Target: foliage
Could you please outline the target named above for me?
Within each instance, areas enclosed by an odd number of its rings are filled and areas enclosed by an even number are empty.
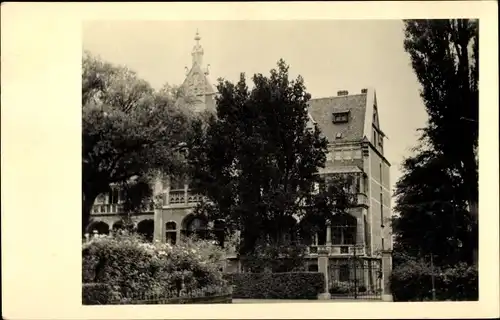
[[[168,293],[156,294],[149,293],[133,292],[125,297],[117,295],[113,295],[110,285],[99,283],[87,283],[83,285],[83,305],[96,305],[111,304],[115,305],[130,304],[138,304],[142,305],[153,304],[195,304],[232,303],[232,298],[231,287],[223,287],[211,286],[200,289],[193,290],[189,292],[181,291],[179,295],[175,290]]]
[[[113,294],[110,286],[106,284],[98,283],[84,283],[82,287],[82,303],[85,305],[101,305],[108,304],[113,298]]]
[[[218,85],[217,114],[207,116],[206,122],[198,121],[193,124],[189,147],[189,161],[192,172],[192,186],[208,198],[207,202],[197,207],[199,213],[207,214],[211,219],[225,219],[229,232],[236,229],[241,231],[240,254],[252,253],[259,238],[279,238],[290,231],[287,223],[294,214],[303,215],[303,206],[307,198],[311,198],[314,184],[319,181],[318,168],[323,167],[326,159],[327,141],[321,135],[318,126],[310,124],[307,110],[310,94],[305,91],[304,81],[300,76],[295,80],[289,80],[288,68],[284,61],[280,59],[276,69],[271,70],[269,78],[257,73],[253,78],[254,87],[249,90],[243,73],[238,83],[220,80]]]
[[[416,257],[433,254],[437,265],[452,265],[461,261],[472,263],[471,257],[473,248],[477,246],[476,242],[471,240],[473,222],[467,211],[466,196],[462,187],[462,180],[447,166],[447,162],[442,156],[431,151],[420,149],[416,155],[405,159],[402,166],[403,174],[397,183],[395,190],[396,204],[394,208],[398,215],[394,217],[392,226],[395,239],[394,252]],[[396,257],[393,264],[399,263]]]
[[[479,100],[478,78],[479,60],[478,50],[479,46],[478,20],[460,19],[441,20],[433,19],[431,20],[405,20],[405,36],[404,47],[410,56],[413,68],[418,80],[422,86],[421,94],[428,116],[427,126],[423,129],[422,141],[427,144],[428,149],[443,162],[461,181],[460,186],[461,190],[459,200],[465,200],[468,205],[468,211],[474,223],[478,222],[478,161],[477,157]],[[477,264],[477,248],[473,249],[473,260]],[[469,242],[474,242],[477,236],[474,231]],[[473,230],[478,226],[472,225]],[[425,177],[433,179],[430,175]]]
[[[136,294],[151,295],[167,295],[172,292],[191,291],[213,286],[222,287],[226,285],[222,278],[221,268],[224,261],[224,253],[217,245],[202,241],[188,242],[174,246],[167,244],[157,243],[153,244],[145,242],[140,236],[125,232],[114,236],[103,236],[94,238],[89,242],[84,244],[82,249],[83,259],[83,282],[101,283],[109,285],[112,291],[112,295],[123,298]]]
[[[325,286],[323,274],[318,272],[295,272],[293,273],[245,273],[225,274],[226,279],[233,285],[233,298],[266,299],[317,299],[317,295],[323,292]]]
[[[442,268],[435,266],[433,271],[428,261],[412,258],[394,267],[391,277],[391,291],[395,301],[425,301],[432,300],[432,274],[434,271],[434,282],[436,293],[436,300],[441,301],[447,300],[458,301],[470,301],[478,299],[478,269],[464,263],[460,263],[454,266]]]
[[[129,210],[140,210],[142,199],[150,197],[151,192],[149,183],[158,171],[168,173],[180,166],[182,157],[177,151],[178,144],[185,140],[190,116],[174,103],[171,93],[164,91],[155,92],[147,82],[137,77],[136,73],[125,67],[113,65],[87,53],[83,56],[82,79],[82,185],[83,196],[82,209],[82,233],[89,223],[90,211],[95,199],[98,195],[109,191],[111,185],[119,185],[131,194],[127,199],[130,205],[125,207]]]
[[[353,189],[354,182],[352,176],[347,174],[341,174],[339,175],[329,176],[318,180],[318,190],[310,195],[305,202],[306,204],[303,211],[305,215],[299,232],[305,237],[315,233],[325,232],[325,226],[328,221],[332,221],[344,218],[349,210],[357,201],[357,196]]]
[[[307,246],[296,242],[292,242],[288,241],[280,243],[264,241],[260,241],[253,252],[241,258],[243,265],[245,269],[255,273],[270,272],[291,272],[304,271],[305,258]]]
[[[333,295],[354,294],[356,290],[358,294],[367,292],[367,289],[365,285],[357,285],[357,287],[354,283],[343,281],[336,281],[335,283],[331,284],[329,289],[329,293]]]

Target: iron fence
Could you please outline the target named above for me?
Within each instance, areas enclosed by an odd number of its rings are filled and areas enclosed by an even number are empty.
[[[346,260],[340,260],[329,264],[329,293],[333,299],[350,299],[377,300],[381,299],[382,291],[382,272],[380,260],[372,260],[357,258]]]

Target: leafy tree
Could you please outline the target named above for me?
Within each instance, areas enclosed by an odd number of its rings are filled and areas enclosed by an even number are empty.
[[[467,202],[468,211],[476,225],[478,220],[478,164],[477,157],[478,135],[478,75],[479,61],[478,49],[479,45],[478,20],[460,19],[434,20],[405,20],[405,36],[404,47],[411,57],[412,66],[422,87],[421,94],[425,107],[429,117],[427,126],[423,130],[424,138],[428,140],[434,151],[447,166],[455,170],[462,180],[461,186],[464,190],[460,193]],[[477,263],[477,250],[474,259]]]
[[[276,69],[271,70],[269,78],[257,73],[253,78],[254,87],[250,90],[246,84],[245,75],[241,74],[239,82],[235,84],[220,78],[218,86],[217,109],[215,115],[207,115],[206,122],[198,121],[194,122],[190,144],[189,161],[192,171],[192,186],[208,198],[208,202],[198,207],[196,211],[205,213],[214,219],[225,219],[229,231],[236,229],[241,231],[241,245],[238,251],[243,255],[253,252],[258,241],[268,237],[278,239],[290,231],[287,223],[294,214],[301,215],[304,203],[311,200],[313,185],[320,180],[317,167],[323,167],[326,159],[327,141],[321,135],[318,127],[308,122],[308,102],[311,95],[306,92],[303,80],[300,76],[295,80],[289,80],[288,68],[284,61],[280,59]]]
[[[404,264],[409,259],[402,259],[403,256],[419,258],[429,256],[432,252],[436,265],[453,265],[461,261],[471,263],[472,251],[477,244],[471,241],[472,227],[473,223],[467,209],[462,179],[454,169],[448,167],[448,161],[440,155],[431,150],[420,148],[417,154],[406,159],[403,163],[403,177],[397,182],[395,191],[396,201],[395,210],[399,215],[393,219],[393,230],[395,237],[394,251],[400,259],[395,258],[394,264]]]
[[[92,205],[99,194],[110,191],[110,185],[118,185],[128,191],[126,208],[133,210],[140,208],[143,199],[151,194],[150,179],[157,172],[169,173],[180,166],[181,155],[177,151],[179,143],[185,140],[190,117],[180,107],[176,107],[170,93],[165,91],[155,92],[148,83],[137,77],[136,73],[125,67],[112,65],[88,53],[83,56],[82,81],[82,190],[83,194],[82,209],[82,232],[84,232],[89,222]]]

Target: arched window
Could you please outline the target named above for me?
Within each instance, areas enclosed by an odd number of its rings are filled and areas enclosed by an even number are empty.
[[[176,223],[172,221],[170,221],[166,223],[166,242],[172,245],[174,245],[176,244],[177,236],[177,230]]]
[[[96,230],[97,234],[109,234],[109,229],[110,229],[108,224],[102,221],[95,221],[97,222],[93,222],[89,227],[89,232],[91,235],[95,233]]]
[[[154,220],[152,219],[146,219],[138,223],[137,228],[137,233],[138,233],[145,237],[146,240],[152,242],[153,238],[154,230]]]
[[[207,235],[207,227],[208,223],[207,219],[203,216],[189,216],[184,219],[183,225],[184,227],[181,233],[185,236],[190,237],[195,236],[202,239],[206,239]]]
[[[122,221],[118,221],[113,224],[112,228],[114,231],[123,230],[124,228],[123,222]]]
[[[191,232],[200,230],[206,228],[206,223],[203,219],[196,217],[192,219],[192,221],[188,224],[187,229],[187,230]]]

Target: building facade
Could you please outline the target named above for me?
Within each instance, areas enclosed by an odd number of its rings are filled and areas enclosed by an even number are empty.
[[[329,142],[326,166],[319,173],[326,178],[337,175],[346,175],[352,178],[352,190],[356,195],[357,203],[350,211],[348,217],[332,221],[327,225],[320,226],[320,231],[310,235],[307,268],[311,271],[317,271],[323,267],[319,265],[319,257],[327,257],[330,281],[350,281],[353,277],[360,283],[368,287],[380,280],[382,252],[391,250],[392,244],[389,218],[391,217],[390,164],[384,155],[384,146],[386,137],[380,125],[376,92],[372,89],[362,89],[355,93],[340,90],[335,96],[311,99],[309,103],[310,121],[316,123]],[[147,234],[152,239],[175,244],[191,234],[201,232],[208,229],[223,232],[223,221],[210,221],[191,214],[195,206],[202,200],[202,196],[191,191],[188,184],[182,180],[168,179],[156,181],[154,188],[154,194],[160,201],[146,211],[132,217],[132,221],[140,232]],[[192,53],[192,65],[182,86],[190,94],[196,98],[194,109],[198,111],[215,110],[215,99],[216,91],[208,77],[208,68],[203,65],[203,49],[199,42],[200,38],[197,32]],[[95,203],[89,230],[95,229],[100,233],[107,233],[112,228],[120,228],[121,218],[118,214],[122,208],[120,190],[115,190],[109,194],[100,196]],[[227,271],[232,272],[242,271],[237,259],[228,262]],[[353,261],[361,267],[352,268]],[[303,221],[295,221],[299,224]]]

